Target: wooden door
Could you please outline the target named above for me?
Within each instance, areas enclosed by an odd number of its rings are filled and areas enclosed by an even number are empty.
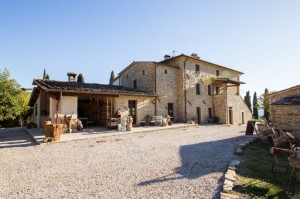
[[[242,124],[246,123],[244,121],[244,112],[242,112]]]
[[[201,124],[201,108],[200,107],[196,107],[197,117],[197,123],[200,124]]]
[[[129,113],[129,117],[130,115],[133,119],[133,125],[137,124],[136,123],[136,100],[129,100],[128,103]]]
[[[229,107],[229,123],[232,124],[233,124],[233,114],[232,107]]]
[[[168,103],[168,115],[171,117],[171,121],[173,121],[174,114],[173,109],[173,103]]]

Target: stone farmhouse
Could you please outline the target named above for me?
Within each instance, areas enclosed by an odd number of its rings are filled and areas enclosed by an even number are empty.
[[[219,123],[228,124],[244,124],[247,120],[251,119],[252,115],[250,111],[239,94],[241,82],[239,77],[244,73],[229,68],[208,62],[201,59],[195,54],[188,56],[183,54],[175,57],[165,56],[164,60],[160,62],[133,62],[118,74],[114,81],[114,85],[108,85],[84,83],[76,82],[76,73],[68,73],[68,81],[61,81],[34,79],[32,84],[36,86],[33,90],[29,104],[34,109],[33,118],[34,122],[41,127],[45,119],[50,117],[53,122],[62,122],[65,115],[72,115],[73,120],[79,119],[86,123],[107,127],[107,119],[115,117],[118,110],[126,110],[133,118],[133,124],[138,125],[147,117],[158,116],[170,116],[174,122],[185,122],[189,120],[193,120],[198,124],[211,122],[218,117]]]
[[[300,130],[300,85],[299,85],[279,91],[270,93],[269,96],[270,109],[271,119],[272,122],[276,122],[281,128],[289,129]]]
[[[143,120],[144,115],[154,115],[171,116],[174,121],[178,121],[185,122],[189,120],[195,120],[198,124],[211,122],[218,117],[219,123],[236,125],[243,124],[248,120],[252,118],[251,112],[240,96],[240,85],[245,83],[240,81],[240,76],[244,73],[226,67],[202,60],[194,52],[190,57],[183,54],[175,57],[165,56],[163,61],[159,62],[143,61],[133,62],[118,74],[114,82],[114,85],[141,90],[153,93],[157,95],[151,102],[154,106],[154,112],[150,105],[148,111],[139,116],[137,120]]]

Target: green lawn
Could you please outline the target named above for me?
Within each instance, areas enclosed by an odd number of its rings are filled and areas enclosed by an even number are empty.
[[[266,198],[270,199],[277,198],[279,199],[284,198],[300,198],[300,188],[299,184],[300,178],[295,185],[295,195],[288,197],[287,192],[289,181],[289,174],[285,176],[285,173],[288,163],[287,157],[279,157],[278,160],[277,170],[273,173],[271,170],[272,162],[273,158],[269,151],[273,144],[260,141],[248,147],[240,157],[241,159],[240,167],[237,173],[239,177],[238,181],[239,185],[234,188],[235,194],[239,195],[243,198]]]

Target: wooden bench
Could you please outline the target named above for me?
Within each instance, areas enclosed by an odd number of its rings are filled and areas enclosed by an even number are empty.
[[[154,122],[155,124],[155,126],[161,126],[162,125],[162,121],[163,117],[161,116],[153,116],[151,122],[150,120],[150,124]]]

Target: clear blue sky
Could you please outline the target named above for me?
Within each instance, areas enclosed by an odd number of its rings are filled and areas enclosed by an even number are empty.
[[[0,71],[7,67],[13,77],[24,87],[31,88],[33,78],[41,78],[45,67],[51,79],[67,81],[67,72],[83,73],[86,82],[108,83],[110,73],[113,69],[116,74],[133,61],[160,61],[165,53],[172,54],[173,49],[178,54],[186,54],[197,53],[202,59],[241,71],[245,73],[240,79],[248,83],[241,88],[242,94],[249,89],[252,95],[255,90],[260,94],[267,88],[271,91],[278,90],[300,84],[300,1],[264,0],[207,1],[195,0],[178,1],[138,0],[121,1],[81,0],[25,0],[1,0],[0,5]]]

